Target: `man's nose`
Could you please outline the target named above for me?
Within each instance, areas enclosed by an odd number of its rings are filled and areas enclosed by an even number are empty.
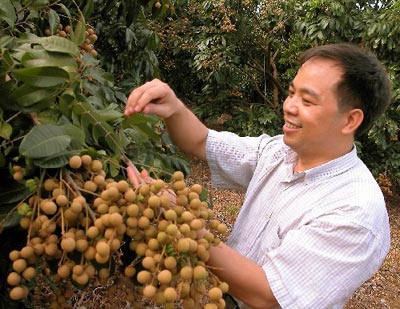
[[[298,110],[298,98],[295,96],[288,96],[284,102],[283,107],[284,112],[289,113],[296,113]]]

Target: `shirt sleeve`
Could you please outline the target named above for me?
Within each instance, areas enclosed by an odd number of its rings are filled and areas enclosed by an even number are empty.
[[[209,130],[206,145],[206,154],[207,160],[211,173],[211,179],[214,186],[232,189],[245,190],[250,182],[257,164],[258,154],[262,137],[242,137],[230,132],[218,132],[213,130]]]
[[[381,254],[382,240],[364,227],[358,225],[342,215],[331,213],[316,219],[298,229],[289,231],[283,240],[280,246],[272,250],[265,255],[262,267],[265,272],[272,290],[282,308],[342,308],[357,288],[377,271],[382,263]]]

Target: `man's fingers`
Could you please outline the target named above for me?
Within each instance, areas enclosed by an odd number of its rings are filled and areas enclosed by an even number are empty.
[[[159,85],[161,81],[154,79],[133,90],[129,96],[127,102],[124,114],[128,116],[136,112],[142,112],[146,105],[157,100],[162,96],[162,92],[159,91]]]
[[[128,178],[135,189],[136,188],[139,186],[139,180],[137,175],[136,172],[132,166],[128,166],[126,169],[127,174]]]

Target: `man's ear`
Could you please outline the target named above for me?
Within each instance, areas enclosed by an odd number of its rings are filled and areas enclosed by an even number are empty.
[[[347,135],[348,134],[354,134],[357,129],[361,124],[364,118],[364,114],[362,110],[360,109],[353,109],[347,112],[347,118],[345,124],[342,129],[342,133]]]

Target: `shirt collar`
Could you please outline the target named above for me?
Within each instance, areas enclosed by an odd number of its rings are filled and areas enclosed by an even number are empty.
[[[283,182],[290,182],[295,181],[301,178],[309,180],[316,180],[322,178],[330,178],[343,173],[352,167],[357,164],[358,161],[356,145],[353,145],[352,150],[348,153],[342,156],[318,166],[309,169],[304,171],[293,173],[293,170],[297,159],[297,155],[292,149],[288,148],[287,156],[285,158],[285,163],[287,171],[285,179],[283,179]]]

